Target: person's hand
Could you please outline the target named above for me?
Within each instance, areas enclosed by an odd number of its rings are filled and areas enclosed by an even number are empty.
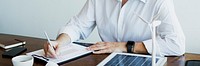
[[[94,54],[99,54],[106,53],[119,52],[127,52],[126,46],[126,42],[97,42],[97,43],[87,48],[87,50],[95,51],[94,52]]]
[[[60,46],[59,42],[55,41],[51,41],[51,43],[53,46],[53,47],[52,49],[48,42],[47,41],[44,45],[44,52],[46,57],[56,58],[59,54],[59,48],[60,48],[59,44]]]
[[[57,41],[51,41],[52,46],[53,44],[54,49],[50,47],[49,43],[48,42],[44,43],[44,48],[45,56],[48,57],[56,58],[59,54],[59,49],[60,51],[61,46],[65,46],[71,42],[71,40],[69,36],[67,35],[69,34],[61,33],[63,34],[59,34],[59,35],[56,40]]]

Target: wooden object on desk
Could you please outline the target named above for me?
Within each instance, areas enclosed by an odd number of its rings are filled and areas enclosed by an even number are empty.
[[[44,41],[45,42],[47,41],[44,39],[30,37],[20,36],[14,35],[4,34],[0,34],[0,42],[1,41],[2,41],[1,39],[7,39],[9,40],[14,38],[23,40],[27,42],[25,46],[27,49],[27,51],[22,54],[27,54],[25,53],[33,51],[43,48]],[[82,65],[87,66],[95,66],[108,56],[110,54],[102,54],[98,55],[92,54],[90,55],[88,55],[75,60],[73,60],[64,64],[60,65],[61,66],[84,66]],[[200,60],[200,54],[193,54],[187,53],[183,56],[177,57],[168,57],[168,59],[166,65],[167,66],[184,66],[186,60]],[[0,65],[5,66],[12,66],[11,58],[2,58],[2,55],[0,58]],[[38,61],[34,61],[34,66],[45,66],[45,63],[42,63]],[[1,56],[4,51],[4,49],[0,48],[0,52]]]
[[[2,38],[0,42],[0,47],[5,49],[9,49],[14,47],[21,46],[26,44],[26,42],[18,39],[13,39],[15,38],[8,40],[10,39],[4,39]]]

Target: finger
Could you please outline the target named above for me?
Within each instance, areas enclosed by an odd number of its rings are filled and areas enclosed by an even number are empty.
[[[55,49],[56,55],[59,55],[60,53],[60,48],[59,50],[60,46],[58,45],[55,46],[56,51]]]
[[[99,42],[95,44],[94,47],[99,47],[106,46],[106,42]]]
[[[55,41],[52,41],[50,42],[53,45],[49,47],[52,48],[51,50],[52,50],[52,52],[54,54],[54,56],[56,56],[59,55],[59,47],[61,46],[58,44],[58,42]],[[52,47],[53,47],[53,48]],[[53,50],[52,49],[53,49]]]
[[[90,47],[91,50],[101,50],[106,48],[108,47],[104,44],[97,44],[95,45]]]
[[[46,42],[43,47],[44,47],[44,51],[46,58],[47,56],[48,48],[48,44]]]
[[[46,54],[50,55],[50,56],[55,58],[56,56],[55,50],[52,48],[54,47],[52,47],[49,45],[48,44],[49,50],[48,48],[48,53]]]
[[[93,50],[90,48],[95,48],[96,46],[96,44],[92,45],[85,49],[89,50]]]
[[[90,50],[99,50],[95,48],[100,47],[106,45],[104,43],[106,42],[97,42],[96,44],[92,45],[85,49]]]
[[[86,49],[90,51],[92,50],[93,49],[90,49],[95,47],[95,45],[92,45],[86,48]]]
[[[96,54],[100,54],[107,53],[111,53],[112,52],[111,49],[105,49],[101,50],[98,51],[92,53]]]
[[[48,52],[47,51],[47,56],[45,57],[54,58],[54,56]]]
[[[98,42],[95,44],[105,44],[107,42]]]

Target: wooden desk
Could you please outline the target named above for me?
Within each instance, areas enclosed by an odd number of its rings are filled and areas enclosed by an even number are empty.
[[[25,40],[27,42],[25,46],[27,49],[27,51],[22,54],[24,54],[28,52],[34,51],[42,48],[43,47],[43,43],[47,41],[43,39],[29,37],[21,36],[12,35],[4,34],[0,34],[0,42],[5,40],[12,39],[18,39]],[[92,55],[88,55],[72,61],[66,63],[61,65],[62,66],[84,66],[82,65],[87,66],[95,66],[108,56],[108,54],[97,55],[91,54]],[[168,57],[168,59],[166,65],[167,66],[184,66],[186,60],[200,60],[200,55],[198,54],[190,54],[186,53],[184,56],[178,57]],[[0,58],[0,65],[3,66],[12,66],[11,58],[2,58],[2,55]],[[38,61],[34,61],[34,66],[45,66],[45,63],[42,63]],[[0,52],[0,54],[1,56],[4,51],[1,47]]]

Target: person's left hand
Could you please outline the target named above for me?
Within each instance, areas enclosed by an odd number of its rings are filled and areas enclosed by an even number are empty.
[[[118,52],[127,52],[126,43],[127,42],[97,42],[97,43],[87,48],[87,50],[95,51],[92,53],[97,54],[107,53]]]

